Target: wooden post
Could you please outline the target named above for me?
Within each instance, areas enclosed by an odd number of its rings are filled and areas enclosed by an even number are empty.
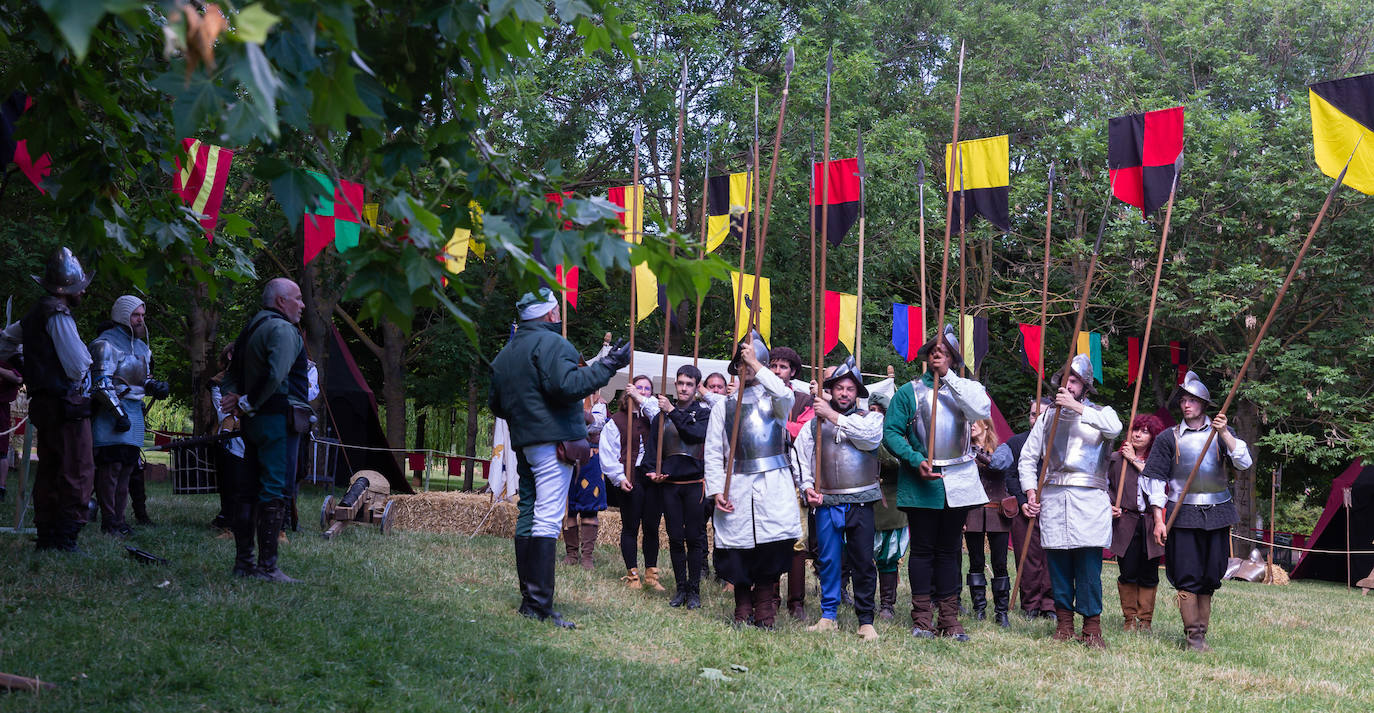
[[[962,174],[959,146],[959,130],[963,63],[965,54],[964,43],[961,43],[958,80],[954,110],[952,139],[948,161],[950,168],[946,176],[947,206],[940,289],[938,300],[939,309],[934,322],[934,334],[936,339],[941,339],[943,332],[941,324],[945,312],[949,257],[953,214],[953,192],[950,183],[951,172]],[[940,373],[932,369],[932,382],[931,415],[927,432],[922,438],[928,440],[929,435],[937,432],[936,425],[938,414],[938,394],[940,386]],[[958,330],[962,331],[962,320]]]

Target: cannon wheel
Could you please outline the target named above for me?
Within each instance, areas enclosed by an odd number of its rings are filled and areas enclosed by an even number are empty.
[[[330,523],[329,520],[333,510],[333,495],[327,495],[323,503],[320,515],[320,526],[322,530],[328,529]]]
[[[391,517],[393,501],[388,501],[385,506],[382,514],[379,520],[379,528],[382,535],[389,535],[392,531],[392,521]]]

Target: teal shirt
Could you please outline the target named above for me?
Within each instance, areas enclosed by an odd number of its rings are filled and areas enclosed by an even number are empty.
[[[927,459],[924,445],[915,434],[912,422],[915,415],[916,401],[913,388],[907,383],[897,388],[885,415],[884,426],[884,444],[899,462],[896,499],[898,508],[915,508],[942,509],[946,507],[946,497],[943,481],[938,479],[928,480],[920,477],[918,471],[920,464]],[[928,386],[933,386],[933,375],[928,370],[920,379]]]

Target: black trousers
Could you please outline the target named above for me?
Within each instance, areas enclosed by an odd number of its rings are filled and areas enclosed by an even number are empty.
[[[1166,544],[1165,566],[1168,579],[1177,590],[1204,595],[1210,595],[1221,586],[1229,556],[1229,527],[1210,530],[1175,527],[1170,532]]]
[[[969,507],[936,509],[920,508],[906,508],[910,535],[910,556],[908,564],[908,576],[913,595],[926,595],[937,601],[957,595],[961,588],[960,575],[962,561],[961,535]]]
[[[620,539],[620,549],[627,570],[638,567],[637,540],[642,529],[642,545],[645,568],[657,566],[660,545],[659,532],[663,509],[663,486],[653,482],[637,471],[634,476],[634,488],[628,493],[623,494],[621,501],[622,529]]]
[[[1125,584],[1135,584],[1142,587],[1151,588],[1158,587],[1159,575],[1158,569],[1160,558],[1148,558],[1147,553],[1147,540],[1149,536],[1146,517],[1140,517],[1138,522],[1135,533],[1126,551],[1118,560],[1119,571],[1118,582]]]
[[[680,588],[685,584],[689,591],[698,591],[705,556],[706,534],[703,504],[704,492],[701,482],[682,484],[667,482],[662,485],[663,511],[669,542],[670,555],[675,581]]]
[[[984,573],[986,565],[984,550],[984,541],[991,553],[991,564],[994,577],[1008,577],[1008,548],[1009,532],[966,532],[964,536],[969,556],[969,574]]]

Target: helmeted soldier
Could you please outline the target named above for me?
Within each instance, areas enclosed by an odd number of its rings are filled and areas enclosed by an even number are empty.
[[[1042,413],[1026,440],[1018,464],[1021,485],[1027,497],[1027,514],[1038,517],[1055,605],[1057,624],[1054,640],[1074,639],[1074,612],[1084,617],[1080,641],[1093,648],[1107,648],[1101,632],[1102,589],[1101,585],[1102,549],[1110,546],[1112,531],[1111,499],[1108,493],[1107,465],[1112,449],[1112,440],[1123,430],[1121,421],[1112,407],[1093,403],[1088,397],[1094,393],[1092,362],[1086,354],[1073,357],[1068,375],[1061,386],[1058,373],[1052,380],[1058,388],[1053,407]],[[1038,492],[1042,456],[1048,459],[1044,492]],[[1045,445],[1052,429],[1054,441]]]
[[[817,417],[802,427],[795,445],[801,483],[808,504],[816,508],[815,516],[822,614],[820,619],[807,629],[811,631],[835,631],[845,569],[853,573],[853,602],[859,624],[858,635],[868,641],[879,638],[874,627],[874,591],[877,575],[873,557],[874,523],[874,504],[881,499],[878,450],[883,438],[883,413],[858,408],[858,399],[870,396],[851,356],[827,378],[813,405]],[[816,439],[821,440],[820,460],[816,461]]]
[[[1165,543],[1165,574],[1176,589],[1188,647],[1198,651],[1210,650],[1206,638],[1210,617],[1212,595],[1220,586],[1229,556],[1228,538],[1229,528],[1240,520],[1229,489],[1229,468],[1243,470],[1252,466],[1253,458],[1247,443],[1237,437],[1224,414],[1208,420],[1205,409],[1214,405],[1209,391],[1194,372],[1188,371],[1177,395],[1177,404],[1182,413],[1182,423],[1158,433],[1141,477],[1169,481],[1167,511],[1180,510]],[[1179,503],[1186,481],[1195,464],[1198,470],[1191,485]],[[1216,430],[1216,436],[1204,452],[1210,430]],[[1156,541],[1164,540],[1164,533],[1161,528],[1156,530]]]
[[[78,333],[71,309],[78,305],[93,276],[85,272],[72,252],[64,246],[53,253],[47,262],[43,278],[32,277],[47,293],[21,321],[24,347],[23,377],[30,395],[30,418],[37,431],[38,467],[34,486],[33,501],[38,549],[76,550],[78,533],[86,521],[94,479],[90,414],[90,353]]]
[[[110,315],[111,325],[90,343],[92,390],[95,406],[91,424],[94,449],[96,495],[101,515],[101,532],[122,537],[130,533],[124,514],[132,474],[139,467],[145,432],[143,400],[145,396],[164,399],[170,391],[167,384],[152,378],[152,353],[146,341],[145,306],[143,300],[133,295],[124,295],[115,300]]]
[[[801,534],[797,493],[787,452],[787,421],[795,400],[792,388],[768,369],[768,349],[756,331],[741,343],[727,370],[743,382],[736,394],[713,405],[707,429],[705,464],[706,495],[715,499],[716,511],[713,520],[717,548],[717,574],[734,585],[734,620],[738,625],[750,621],[762,628],[771,628],[776,619],[779,578],[790,566],[793,543]],[[731,464],[731,442],[738,404],[738,434]],[[727,488],[727,466],[733,474]]]
[[[912,549],[907,570],[912,591],[912,636],[930,639],[938,634],[965,642],[969,639],[958,620],[958,599],[962,558],[961,535],[969,508],[985,504],[988,500],[980,479],[971,444],[970,423],[990,417],[991,403],[983,386],[976,380],[960,377],[954,369],[963,363],[960,347],[952,325],[947,325],[919,349],[917,358],[928,361],[929,371],[896,391],[885,418],[884,443],[899,460],[898,505],[907,515]],[[932,399],[939,405],[932,434],[931,430]],[[934,389],[934,374],[941,375],[938,399]]]

